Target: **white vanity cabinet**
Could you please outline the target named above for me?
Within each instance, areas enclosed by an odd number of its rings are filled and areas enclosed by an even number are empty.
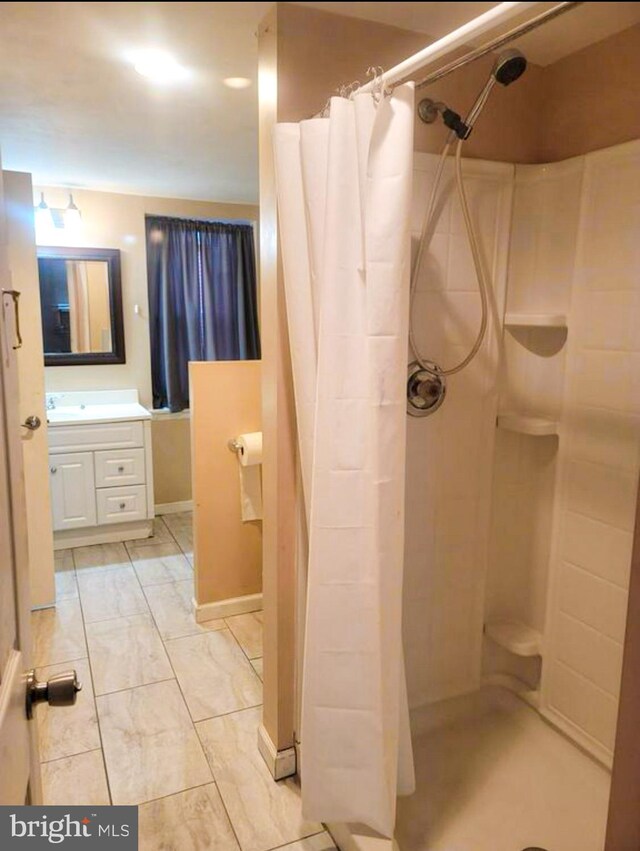
[[[49,429],[49,467],[55,548],[59,548],[149,537],[154,513],[150,415],[137,401],[137,391],[102,391],[90,393],[47,394]]]
[[[50,483],[54,530],[70,529],[96,525],[95,481],[94,477],[93,452],[76,452],[50,456]]]

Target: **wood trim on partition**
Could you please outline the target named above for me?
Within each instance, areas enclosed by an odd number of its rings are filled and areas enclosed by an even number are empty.
[[[282,273],[278,245],[276,193],[272,143],[273,128],[278,118],[278,54],[277,3],[260,25],[258,36],[259,58],[259,133],[260,247],[259,251],[262,360],[263,500],[263,565],[264,675],[263,726],[276,751],[286,750],[294,745],[295,682],[296,540],[296,427]]]
[[[639,732],[640,706],[640,491],[636,509],[636,518],[631,566],[621,688],[606,839],[605,851],[638,851],[640,847],[640,736]]]

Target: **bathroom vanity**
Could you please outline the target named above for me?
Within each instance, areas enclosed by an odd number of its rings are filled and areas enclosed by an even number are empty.
[[[137,390],[48,393],[46,397],[49,441],[49,468],[55,549],[92,544],[145,538],[151,536],[154,510],[150,412],[139,403]]]

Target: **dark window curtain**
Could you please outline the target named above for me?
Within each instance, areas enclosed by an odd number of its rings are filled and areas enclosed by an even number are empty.
[[[188,361],[193,360],[233,360],[260,358],[255,260],[253,230],[250,224],[217,223],[147,216],[146,222],[153,398],[154,408],[165,407],[177,412],[189,406]]]

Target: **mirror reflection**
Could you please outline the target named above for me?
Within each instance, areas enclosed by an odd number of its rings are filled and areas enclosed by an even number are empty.
[[[38,248],[38,262],[42,328],[45,366],[94,365],[125,362],[125,356],[120,263],[120,253],[118,249],[62,247],[42,247]]]
[[[38,260],[44,348],[44,353],[75,353],[112,352],[112,343],[108,263],[102,260],[93,260],[41,257]]]

